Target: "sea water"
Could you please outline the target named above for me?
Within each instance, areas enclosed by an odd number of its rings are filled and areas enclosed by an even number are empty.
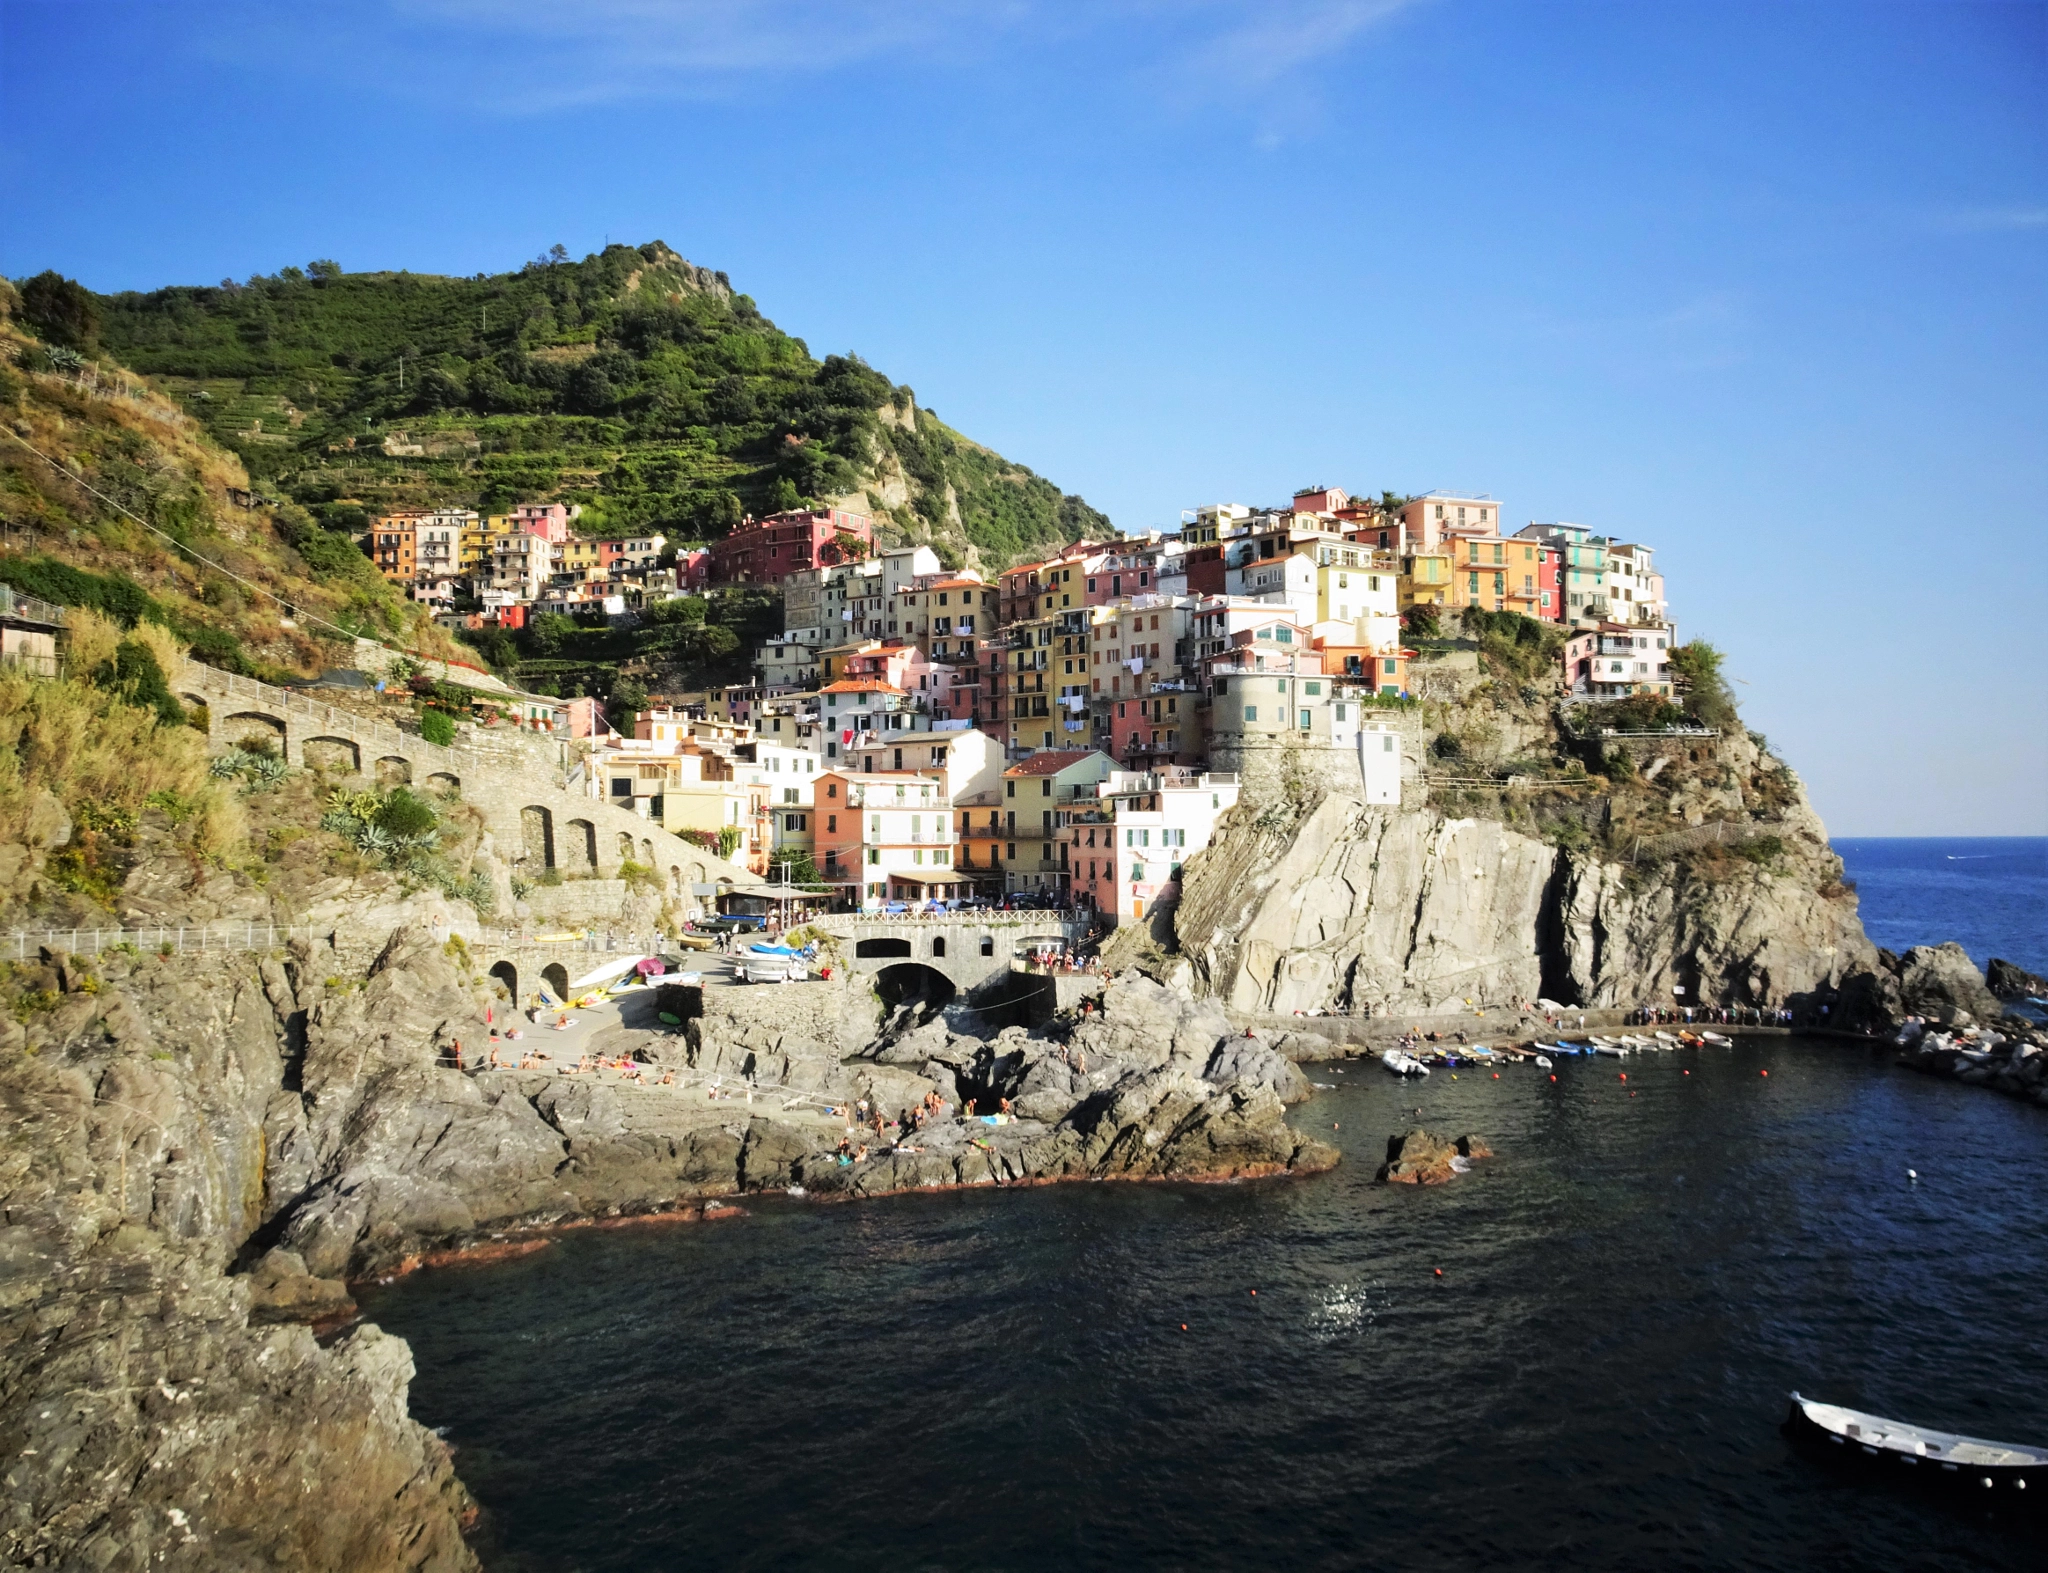
[[[2040,1533],[1820,1472],[1779,1436],[1788,1390],[1989,1438],[2048,1443],[2048,1377],[2033,1333],[2048,1295],[2048,1117],[2029,1104],[1902,1070],[1882,1047],[1756,1036],[1733,1047],[1488,1072],[1439,1070],[1418,1086],[1361,1061],[1310,1068],[1323,1089],[1291,1118],[1344,1149],[1344,1163],[1322,1177],[1229,1185],[1081,1184],[821,1205],[771,1196],[726,1221],[576,1233],[516,1262],[426,1272],[363,1295],[366,1314],[414,1344],[413,1413],[443,1431],[484,1510],[477,1544],[491,1569],[882,1568],[2039,1569]],[[1868,922],[1895,946],[1948,937],[2038,967],[2028,935],[1953,924],[1925,895],[1980,876],[1847,845]],[[1388,1135],[1412,1124],[1485,1134],[1501,1155],[1447,1186],[1417,1191],[1372,1183]],[[1956,911],[2039,910],[1980,884],[1959,886]]]

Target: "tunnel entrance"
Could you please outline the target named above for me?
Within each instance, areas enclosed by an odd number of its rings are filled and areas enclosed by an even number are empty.
[[[884,968],[877,975],[875,985],[878,995],[891,1009],[909,1003],[921,1002],[936,1008],[950,1003],[956,995],[955,985],[942,972],[920,963],[906,962]]]
[[[569,992],[569,980],[566,968],[560,963],[550,963],[542,968],[542,979],[558,1001],[566,1002]]]
[[[518,975],[515,965],[507,960],[502,960],[489,967],[489,976],[497,980],[504,987],[507,997],[516,1008],[519,1000]]]

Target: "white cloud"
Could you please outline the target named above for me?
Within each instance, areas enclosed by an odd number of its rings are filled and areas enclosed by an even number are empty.
[[[1935,227],[1942,230],[1968,232],[2021,231],[2048,228],[2048,206],[2015,205],[2007,207],[1959,210],[1942,215],[1935,220]]]

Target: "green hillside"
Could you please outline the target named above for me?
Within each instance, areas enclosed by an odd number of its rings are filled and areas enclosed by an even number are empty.
[[[1107,518],[1032,472],[958,435],[858,357],[814,358],[802,341],[783,333],[727,281],[656,242],[571,260],[557,250],[513,273],[456,278],[396,273],[346,274],[329,262],[238,283],[96,297],[99,340],[113,356],[167,388],[257,480],[344,529],[389,506],[452,502],[491,511],[522,500],[581,502],[595,534],[657,529],[683,540],[713,539],[743,514],[829,499],[868,509],[899,539],[931,542],[955,558],[971,544],[994,569],[1044,544],[1110,528]]]

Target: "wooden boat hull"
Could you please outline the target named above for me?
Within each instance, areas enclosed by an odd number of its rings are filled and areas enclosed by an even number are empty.
[[[1803,1453],[1838,1470],[1889,1486],[1931,1493],[1976,1507],[2041,1517],[2048,1502],[2048,1456],[2021,1449],[2009,1449],[2028,1461],[1998,1462],[1968,1456],[1974,1450],[1995,1446],[1900,1425],[1897,1430],[1914,1435],[1929,1435],[1969,1444],[1955,1460],[1942,1457],[1945,1447],[1921,1453],[1898,1437],[1879,1434],[1850,1435],[1825,1422],[1827,1406],[1814,1405],[1794,1393],[1782,1431]]]

